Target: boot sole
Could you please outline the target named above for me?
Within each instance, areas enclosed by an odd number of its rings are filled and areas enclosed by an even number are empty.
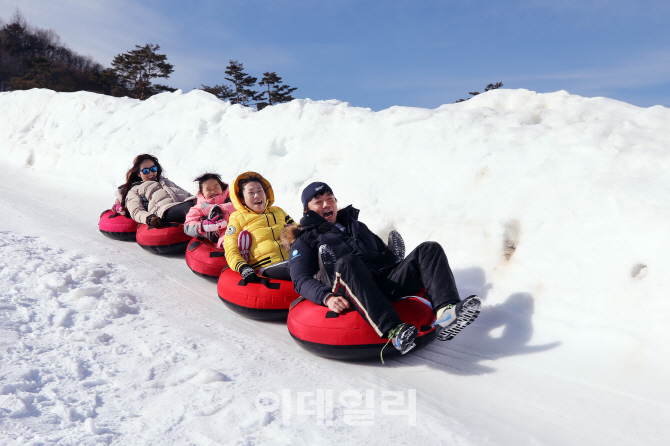
[[[400,252],[396,252],[394,251],[394,255],[400,260],[404,259],[405,255],[405,246],[404,241],[397,231],[392,231],[389,235],[392,241],[393,247],[398,247]]]
[[[472,298],[468,298],[463,304],[460,312],[456,320],[451,324],[440,331],[437,335],[437,339],[443,341],[451,340],[464,328],[472,323],[479,315],[481,306],[481,302],[477,296]]]
[[[399,349],[394,345],[395,348],[399,350],[402,355],[406,354],[416,346],[416,342],[415,342],[417,335],[418,337],[418,332],[416,328],[412,329],[414,330],[409,330],[405,332],[401,339],[401,344],[406,344],[408,345],[403,345],[403,349]]]
[[[328,277],[331,284],[335,284],[335,269],[336,259],[334,254],[332,251],[328,252],[322,247],[327,245],[321,245],[318,250],[320,261],[320,266],[323,266],[324,271]]]

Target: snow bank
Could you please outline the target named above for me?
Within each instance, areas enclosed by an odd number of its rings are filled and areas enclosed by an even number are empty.
[[[551,427],[529,426],[527,442],[560,444],[560,439],[657,443],[663,436],[660,420],[670,412],[670,392],[664,382],[670,363],[667,321],[670,313],[668,269],[670,205],[665,197],[670,189],[670,110],[659,106],[643,109],[605,98],[583,98],[563,92],[540,94],[524,90],[494,90],[458,104],[445,105],[433,110],[398,107],[376,112],[336,101],[299,100],[257,111],[223,102],[202,91],[165,93],[143,102],[84,93],[56,93],[44,90],[0,93],[0,155],[13,172],[39,179],[55,191],[75,190],[97,197],[95,202],[113,202],[112,189],[120,183],[134,156],[148,151],[159,158],[169,178],[184,187],[196,190],[191,180],[204,171],[219,171],[227,182],[246,170],[258,170],[273,183],[277,203],[295,218],[301,215],[300,192],[309,181],[326,181],[332,186],[341,206],[351,203],[362,210],[361,219],[383,238],[393,228],[404,234],[409,250],[425,239],[440,241],[448,254],[462,295],[477,293],[485,299],[482,314],[456,347],[433,346],[415,356],[440,367],[418,378],[396,370],[404,382],[430,395],[442,381],[441,366],[484,374],[491,370],[477,363],[503,359],[517,369],[498,372],[503,378],[479,381],[476,387],[492,392],[473,403],[473,384],[451,380],[461,391],[438,391],[483,427],[493,416],[501,426],[546,409],[545,421],[567,416],[574,427],[555,438]],[[79,272],[81,261],[64,257],[52,266],[66,265],[67,274],[46,275],[32,285],[64,302],[48,316],[4,298],[22,321],[12,336],[43,326],[60,340],[51,348],[66,352],[69,345],[105,342],[106,321],[142,319],[141,305],[119,289],[104,287],[105,276]],[[45,378],[41,375],[13,375],[0,393],[0,408],[18,418],[38,410],[34,400],[17,398],[17,390]],[[79,420],[90,433],[105,433],[108,426],[94,422],[95,400],[72,403],[48,396],[60,419]],[[644,417],[655,429],[641,429],[626,441],[618,429],[592,431],[587,425],[610,423],[623,427]],[[225,382],[228,374],[213,367],[183,379],[201,386]],[[78,382],[88,382],[92,363],[85,361],[63,365]],[[83,213],[87,224],[94,225],[101,209],[79,201],[71,212]],[[492,430],[502,444],[524,435],[496,425]],[[277,430],[271,419],[258,419],[255,414],[247,420],[251,432],[263,425]],[[599,415],[566,416],[576,403]],[[21,283],[20,272],[3,272],[3,283]],[[511,409],[496,399],[496,395],[531,407]],[[543,352],[515,362],[509,356]],[[12,246],[32,246],[30,240],[16,239]],[[483,434],[472,441],[478,445],[492,438]],[[610,407],[626,407],[619,413],[606,413]],[[89,271],[106,270],[92,262]],[[71,328],[84,324],[92,333]],[[454,427],[457,436],[468,432]],[[204,413],[217,408],[198,407]]]

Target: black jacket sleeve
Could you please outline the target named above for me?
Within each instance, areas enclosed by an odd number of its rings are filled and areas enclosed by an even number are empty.
[[[292,245],[291,249],[289,262],[291,277],[295,290],[302,296],[316,304],[320,305],[324,305],[324,299],[331,293],[330,289],[316,280],[312,277],[319,271],[318,256],[318,252],[313,249],[299,237]]]

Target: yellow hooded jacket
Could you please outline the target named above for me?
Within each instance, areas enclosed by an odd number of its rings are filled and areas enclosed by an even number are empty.
[[[255,271],[288,259],[288,252],[281,246],[280,233],[285,226],[294,223],[293,219],[284,211],[280,208],[272,205],[274,201],[274,195],[270,183],[259,174],[252,172],[247,172],[238,176],[233,183],[230,198],[237,212],[231,214],[224,239],[225,256],[229,266],[239,273],[241,267],[247,264],[240,254],[237,241],[240,231],[247,230],[251,236],[250,259],[249,264]],[[249,209],[239,197],[239,181],[250,176],[257,176],[260,180],[266,195],[266,207],[264,212],[259,214]]]

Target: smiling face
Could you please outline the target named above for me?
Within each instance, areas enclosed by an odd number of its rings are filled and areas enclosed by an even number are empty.
[[[218,180],[214,179],[210,179],[203,182],[200,187],[201,188],[201,192],[204,198],[208,200],[222,194],[223,192],[222,188]]]
[[[307,205],[308,209],[315,212],[329,222],[334,224],[336,221],[338,208],[337,206],[337,202],[334,196],[331,192],[326,192],[312,198]]]
[[[154,161],[150,159],[146,159],[140,163],[139,168],[139,175],[143,181],[152,181],[156,180],[157,176],[157,172],[150,171],[148,174],[144,174],[141,169],[145,169],[154,167],[155,165]]]
[[[254,181],[247,183],[243,186],[243,196],[245,205],[250,209],[256,213],[260,213],[264,212],[266,205],[266,195],[261,183]]]

